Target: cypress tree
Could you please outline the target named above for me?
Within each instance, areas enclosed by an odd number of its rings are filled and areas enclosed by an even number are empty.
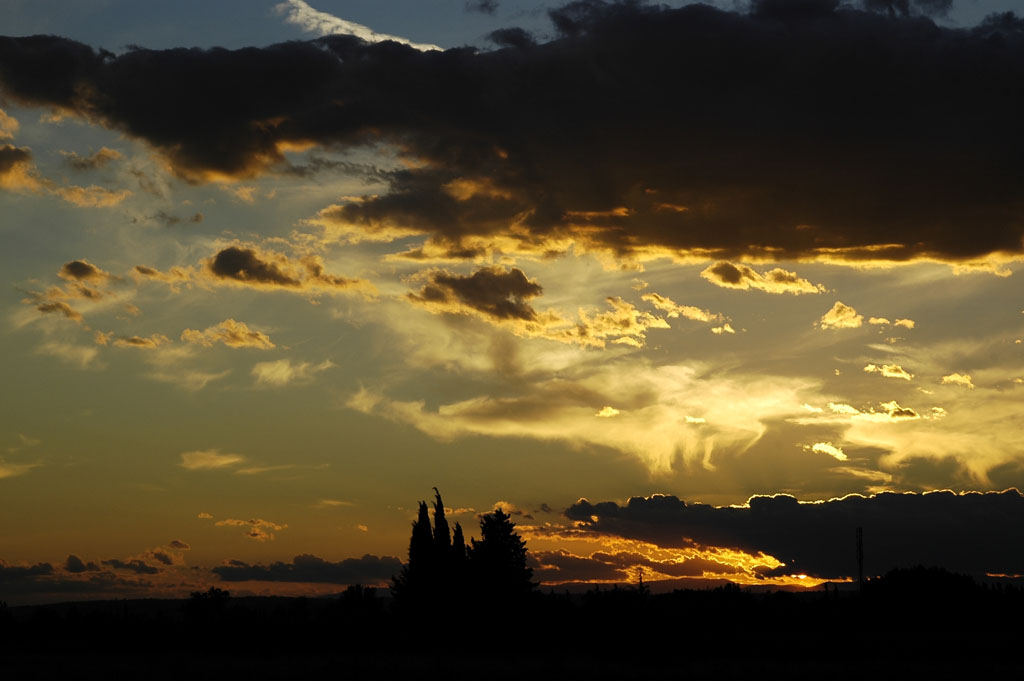
[[[407,563],[403,567],[399,575],[393,578],[392,590],[397,601],[404,602],[421,601],[430,588],[437,572],[434,551],[434,546],[427,504],[423,500],[419,504],[418,518],[413,524]]]

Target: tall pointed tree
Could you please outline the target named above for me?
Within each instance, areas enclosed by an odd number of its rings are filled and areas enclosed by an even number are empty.
[[[442,499],[437,488],[434,487],[435,494],[434,509],[434,528],[433,535],[436,552],[442,563],[447,563],[451,549],[452,543],[449,527],[445,515],[445,511]]]
[[[397,600],[408,602],[421,600],[430,587],[436,573],[435,551],[427,503],[420,501],[417,521],[413,523],[407,562],[403,567],[399,575],[393,578],[392,590]]]

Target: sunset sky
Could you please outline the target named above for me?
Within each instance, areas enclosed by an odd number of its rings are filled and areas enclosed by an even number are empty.
[[[216,584],[238,593],[332,593],[349,583],[384,584],[404,559],[417,502],[437,488],[468,535],[478,534],[478,515],[501,505],[526,537],[539,582],[628,581],[639,564],[648,578],[810,584],[854,576],[853,527],[864,526],[869,574],[900,564],[938,564],[973,574],[1024,574],[1024,476],[1024,19],[1010,14],[1016,0],[722,1],[711,5],[489,0],[217,0],[147,3],[124,0],[10,0],[0,10],[0,316],[0,599],[12,603],[104,597],[178,596]]]

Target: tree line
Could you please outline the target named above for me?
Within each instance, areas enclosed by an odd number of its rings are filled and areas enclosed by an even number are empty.
[[[412,610],[465,608],[471,604],[507,607],[533,592],[537,584],[532,581],[533,571],[528,565],[526,544],[516,531],[510,516],[499,508],[480,517],[480,541],[472,537],[467,545],[461,524],[456,521],[453,532],[448,523],[441,494],[434,487],[433,526],[427,501],[419,501],[417,520],[413,522],[407,561],[399,575],[394,577],[391,589],[397,606]]]

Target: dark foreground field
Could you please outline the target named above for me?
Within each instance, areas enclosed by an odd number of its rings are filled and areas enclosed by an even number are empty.
[[[764,674],[771,678],[1021,678],[1024,592],[1012,587],[985,585],[937,570],[895,571],[866,585],[863,595],[854,591],[749,593],[734,587],[653,595],[639,588],[604,589],[574,596],[547,592],[499,605],[437,594],[427,602],[399,609],[386,594],[356,587],[330,599],[234,598],[221,591],[183,600],[104,601],[0,609],[0,649],[5,679],[94,677],[163,679],[220,678],[465,678],[482,679],[587,678],[738,678]]]

